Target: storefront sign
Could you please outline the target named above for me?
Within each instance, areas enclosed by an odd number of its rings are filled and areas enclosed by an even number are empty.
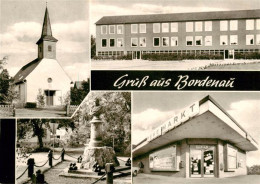
[[[198,114],[199,112],[199,102],[196,102],[194,103],[181,111],[181,112],[170,119],[162,124],[162,125],[158,127],[154,130],[152,132],[148,137],[147,140],[150,141],[151,141],[178,126],[182,123],[187,121],[190,118]]]
[[[176,145],[174,145],[167,148],[165,148],[159,151],[153,152],[155,153],[150,154],[149,159],[149,166],[152,171],[176,171],[177,169],[176,156]]]

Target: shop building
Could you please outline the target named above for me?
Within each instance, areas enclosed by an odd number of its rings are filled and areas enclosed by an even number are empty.
[[[144,15],[112,16],[105,16],[96,22],[96,55],[105,58],[109,58],[127,55],[131,55],[133,59],[142,59],[143,54],[160,54],[164,53],[175,54],[191,54],[195,55],[204,54],[219,55],[226,59],[233,59],[244,53],[260,53],[260,9],[257,10],[247,10],[227,11],[209,12],[187,13],[162,14]]]
[[[133,166],[136,167],[143,165],[142,169],[144,173],[177,177],[194,178],[198,178],[215,177],[219,178],[243,175],[247,175],[246,156],[248,151],[255,151],[259,148],[257,142],[209,95],[201,100],[192,104],[152,131],[150,135],[133,148]]]

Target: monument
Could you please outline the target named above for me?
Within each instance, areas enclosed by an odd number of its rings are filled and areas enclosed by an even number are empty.
[[[95,104],[91,111],[91,115],[93,115],[93,119],[90,122],[91,126],[91,130],[90,141],[88,145],[86,147],[83,154],[83,157],[81,165],[81,169],[91,170],[98,164],[101,168],[105,168],[105,164],[108,163],[113,163],[115,167],[116,166],[120,165],[117,159],[113,148],[103,145],[102,138],[102,133],[103,135],[102,129],[102,125],[103,123],[100,117],[102,110],[102,106],[100,106],[99,100],[97,97],[95,100]]]

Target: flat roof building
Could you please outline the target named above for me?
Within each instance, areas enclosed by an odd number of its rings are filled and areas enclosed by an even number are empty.
[[[195,58],[205,54],[213,56],[212,59],[230,59],[246,57],[246,53],[260,53],[260,9],[256,10],[248,10],[226,11],[209,12],[187,13],[160,14],[142,15],[112,16],[105,16],[96,22],[96,55],[105,58],[113,58],[125,55],[131,56],[133,60],[145,58],[145,55],[152,54],[192,55]]]
[[[133,155],[133,167],[143,165],[142,169],[144,173],[161,175],[178,177],[193,178],[215,177],[220,178],[247,174],[246,155],[248,151],[254,151],[258,150],[258,144],[216,101],[208,96],[199,101],[195,102],[167,121],[163,123],[152,131],[149,136],[134,147],[132,151]]]

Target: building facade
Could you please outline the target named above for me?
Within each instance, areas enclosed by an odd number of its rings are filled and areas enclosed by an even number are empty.
[[[229,11],[190,13],[162,14],[154,15],[107,16],[102,18],[96,22],[96,55],[102,57],[107,58],[116,57],[124,55],[131,55],[133,59],[142,59],[142,55],[147,54],[165,53],[176,54],[192,54],[197,55],[202,54],[221,55],[225,59],[233,59],[241,53],[254,52],[259,53],[260,43],[260,10],[240,10],[238,11]]]
[[[56,44],[58,40],[52,36],[52,30],[47,7],[46,7],[41,36],[37,42],[38,48],[38,58],[29,63],[22,67],[14,77],[14,83],[16,90],[19,94],[19,99],[16,104],[19,106],[24,106],[28,102],[33,103],[37,103],[37,96],[40,94],[39,89],[44,97],[45,105],[49,106],[62,105],[64,96],[70,91],[71,84],[72,82],[70,78],[64,70],[61,65],[56,59]]]
[[[258,149],[258,145],[254,139],[213,99],[209,95],[199,101],[192,104],[152,131],[148,137],[142,141],[132,150],[133,156],[133,166],[136,167],[143,165],[142,171],[147,174],[151,174],[189,178],[203,178],[214,177],[221,178],[247,174],[246,159],[246,155],[248,151],[254,151]]]

